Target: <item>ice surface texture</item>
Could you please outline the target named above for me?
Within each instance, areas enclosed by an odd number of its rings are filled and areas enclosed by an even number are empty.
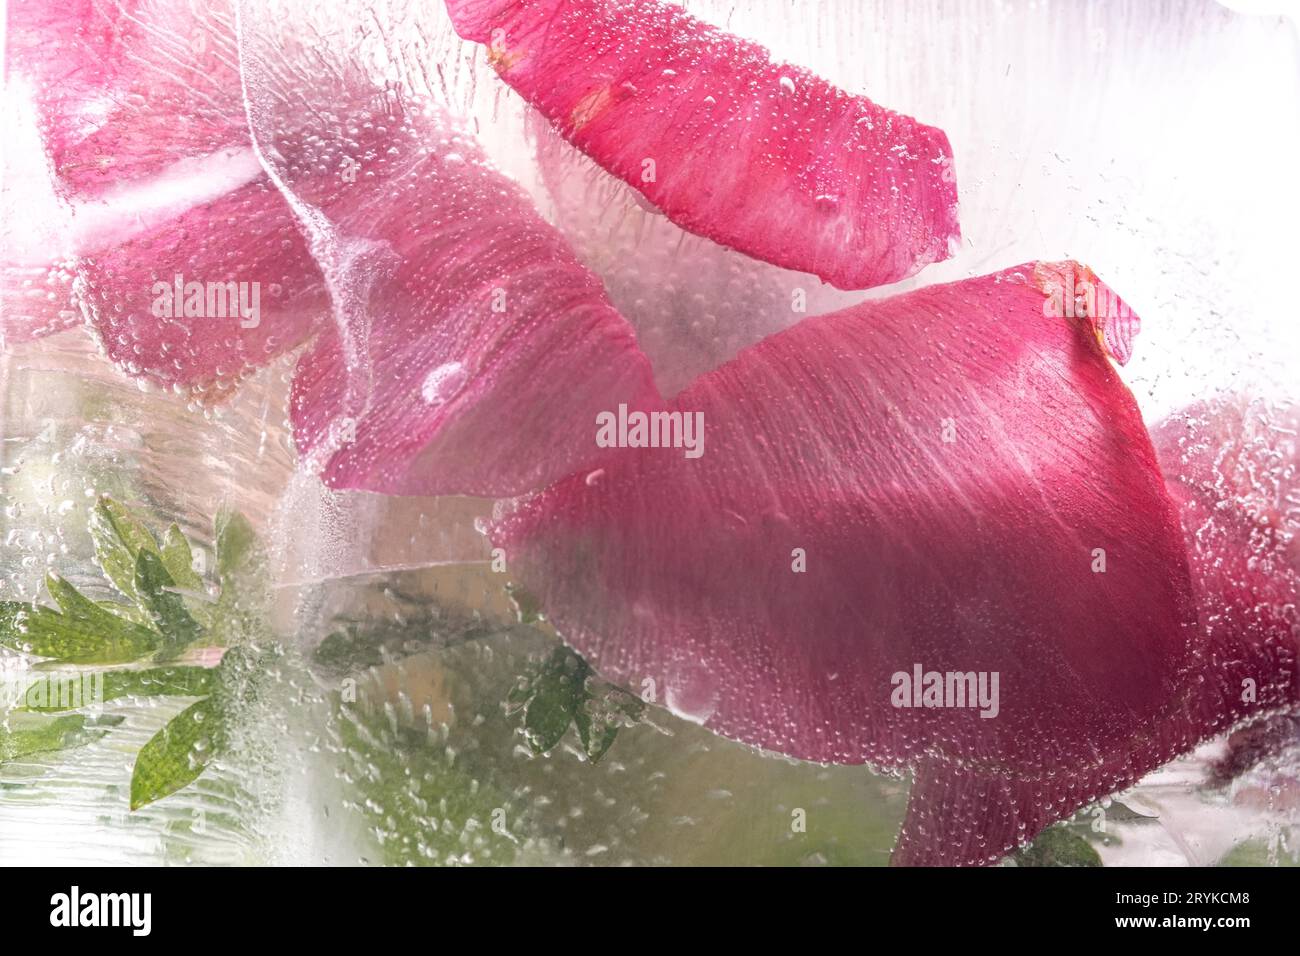
[[[1087,802],[1127,785],[1211,734],[1295,703],[1294,445],[1257,426],[1250,408],[1208,406],[1161,428],[1154,451],[1134,401],[1110,361],[1129,361],[1138,321],[1088,269],[1070,261],[1036,262],[804,319],[795,305],[813,273],[842,288],[891,282],[945,256],[956,233],[954,168],[944,133],[884,109],[663,4],[448,2],[456,26],[548,125],[596,162],[574,189],[568,149],[550,130],[513,150],[538,164],[562,234],[488,158],[488,151],[436,94],[455,57],[412,61],[385,33],[386,13],[367,3],[327,11],[281,0],[205,4],[128,0],[12,8],[9,70],[27,84],[70,233],[76,300],[108,354],[133,376],[220,399],[245,375],[299,348],[289,412],[304,467],[335,487],[399,494],[521,495],[492,529],[516,580],[536,592],[559,631],[603,673],[728,737],[800,758],[916,769],[911,805],[894,859],[902,863],[987,863]],[[619,408],[704,415],[704,451],[597,448],[596,415]],[[926,671],[999,673],[999,709],[894,707],[893,674]],[[157,314],[157,288],[182,281],[259,284],[259,315]],[[605,248],[587,185],[636,190],[655,246],[643,259],[626,231]],[[669,250],[683,227],[712,243],[698,261]],[[1245,493],[1263,472],[1276,480],[1272,505]],[[58,328],[63,313],[36,316],[24,335]],[[1253,436],[1225,459],[1235,434]]]

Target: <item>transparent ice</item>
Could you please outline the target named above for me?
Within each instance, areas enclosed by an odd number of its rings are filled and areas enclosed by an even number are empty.
[[[0,334],[0,600],[33,600],[52,569],[92,594],[103,584],[85,531],[88,508],[104,493],[141,505],[210,548],[212,515],[223,500],[245,512],[272,548],[273,622],[289,648],[274,699],[237,753],[176,796],[131,813],[124,799],[134,753],[181,703],[119,706],[126,722],[95,744],[0,765],[0,863],[263,862],[886,863],[905,804],[907,782],[858,768],[803,765],[722,739],[661,708],[621,735],[603,762],[591,766],[570,742],[537,758],[500,707],[527,660],[543,657],[553,640],[544,626],[518,623],[479,529],[494,503],[472,498],[399,498],[327,490],[295,454],[285,418],[292,357],[279,358],[218,403],[135,383],[95,348],[73,299],[77,264],[51,273],[37,267],[96,226],[90,213],[75,220],[50,189],[21,84],[7,89],[3,243],[10,274]],[[1144,317],[1135,359],[1123,372],[1151,425],[1195,401],[1235,394],[1282,403],[1294,401],[1300,329],[1291,278],[1300,210],[1300,37],[1294,17],[1241,14],[1209,0],[1171,6],[1115,0],[1093,3],[690,1],[688,9],[840,84],[947,130],[954,148],[962,207],[963,246],[955,257],[890,290],[845,293],[687,235],[573,151],[496,81],[482,48],[458,41],[439,2],[331,3],[255,0],[240,4],[240,50],[255,138],[277,122],[276,55],[287,34],[301,50],[338,43],[369,74],[448,107],[567,236],[634,326],[666,394],[800,316],[789,309],[791,288],[806,288],[808,313],[1034,259],[1086,261]],[[1224,788],[1206,787],[1207,766],[1228,746],[1220,740],[1150,776],[1107,815],[1106,839],[1096,844],[1105,864],[1295,863],[1299,752],[1293,745]],[[329,287],[331,312],[346,338],[365,335],[364,292],[383,256],[351,255],[331,223],[300,202],[288,174],[275,177],[302,220]],[[321,666],[312,654],[326,636],[356,621],[393,635],[380,664],[343,672]],[[18,312],[70,328],[34,341],[13,333]],[[350,678],[364,719],[341,727],[336,697]],[[0,650],[0,685],[23,685],[30,663]],[[446,401],[458,368],[425,382],[432,401]],[[504,811],[508,837],[491,829],[494,810]],[[807,833],[790,826],[797,809],[807,809]],[[221,193],[222,181],[177,186]]]

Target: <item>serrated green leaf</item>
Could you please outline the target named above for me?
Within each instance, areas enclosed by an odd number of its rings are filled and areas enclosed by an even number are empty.
[[[205,635],[205,626],[221,608],[202,599],[203,579],[193,568],[193,550],[175,523],[166,530],[160,547],[145,525],[120,503],[103,496],[91,513],[90,529],[98,560],[107,577],[133,604],[89,600],[63,579],[51,574],[46,585],[57,608],[0,601],[0,644],[48,659],[36,662],[32,669],[49,672],[64,664],[110,664],[174,659]],[[201,697],[154,736],[138,755],[130,789],[133,809],[185,787],[227,743],[227,715],[254,698],[268,665],[279,652],[248,649],[228,652],[217,668],[174,665],[137,670],[89,671],[70,676],[53,673],[27,687],[22,714],[37,715],[88,706],[127,696],[196,696]],[[229,615],[220,632],[247,640],[262,633],[267,586],[261,551],[250,526],[239,514],[225,511],[217,519],[218,568]],[[82,715],[72,715],[16,732],[5,725],[0,753],[23,753],[72,745],[74,733],[90,726]],[[122,718],[99,718],[97,726]]]
[[[213,758],[225,750],[227,739],[225,719],[217,699],[214,695],[194,703],[173,718],[146,743],[137,756],[131,781],[130,808],[134,810],[167,796],[194,781]]]
[[[530,674],[523,677],[506,696],[506,713],[524,712],[523,730],[531,749],[538,754],[546,753],[561,741],[570,724],[574,725],[585,754],[592,763],[598,762],[611,747],[620,729],[639,720],[644,710],[644,703],[626,690],[597,680],[586,661],[574,651],[562,646],[557,648]]]
[[[27,710],[35,712],[56,712],[127,697],[176,696],[206,696],[212,693],[217,684],[215,669],[192,666],[176,666],[131,670],[118,670],[69,676],[57,675],[60,681],[81,681],[79,693],[61,693],[60,686],[52,686],[52,678],[35,682],[25,691],[22,700]]]
[[[475,863],[509,864],[517,854],[517,840],[493,825],[495,815],[505,810],[513,823],[523,811],[518,795],[503,791],[462,767],[443,747],[430,747],[427,733],[389,720],[384,709],[363,704],[340,706],[334,724],[340,736],[344,786],[352,788],[357,809],[382,836],[378,850],[387,865],[418,865],[462,859],[472,845]]]
[[[128,605],[113,601],[95,601],[98,607],[124,620],[151,629],[151,615],[135,604]]]
[[[1285,841],[1272,842],[1255,839],[1238,843],[1230,850],[1214,865],[1220,867],[1284,867],[1288,868],[1300,866],[1300,851],[1289,847]]]
[[[610,748],[617,736],[619,728],[617,724],[613,724],[594,719],[580,709],[574,720],[584,751],[592,763],[598,762]]]
[[[204,629],[211,628],[217,608],[203,597],[204,583],[202,576],[193,568],[194,556],[189,542],[177,524],[173,523],[165,532],[161,549],[161,557],[164,566],[181,592],[182,601],[190,614]]]
[[[25,617],[30,614],[33,606],[25,603],[9,601],[0,601],[0,645],[19,650],[18,639],[14,636],[19,630]]]
[[[558,744],[567,731],[583,701],[582,691],[586,676],[585,663],[561,647],[551,654],[530,681],[527,693],[524,724],[525,736],[535,753],[545,753]]]
[[[566,648],[560,647],[551,654],[531,681],[530,692],[526,703],[524,724],[525,736],[534,752],[539,754],[547,752],[559,743],[585,701],[585,684],[589,669],[585,662]]]
[[[1106,821],[1114,823],[1157,823],[1159,819],[1157,815],[1140,813],[1117,800],[1112,800],[1110,804],[1105,810]]]
[[[82,596],[70,582],[53,573],[48,573],[45,580],[46,590],[62,613],[76,617],[90,617],[94,615],[111,613],[96,603]]]
[[[217,667],[209,670],[211,694],[176,716],[146,744],[137,758],[131,786],[131,808],[136,809],[182,788],[199,777],[210,760],[224,752],[228,745],[231,721],[257,699],[266,682],[274,679],[271,670],[281,653],[278,648],[260,650],[246,647],[228,649]]]
[[[55,751],[83,745],[101,736],[108,731],[95,726],[87,727],[87,718],[83,715],[72,715],[48,720],[43,720],[30,726],[8,728],[0,723],[0,763],[39,753]]]
[[[533,594],[517,584],[509,584],[507,588],[507,593],[514,607],[518,622],[522,624],[534,624],[544,620],[541,610],[541,603]]]
[[[584,702],[575,715],[574,722],[585,753],[592,764],[599,762],[612,745],[620,729],[639,720],[644,711],[644,702],[623,689],[611,686],[604,694],[598,695],[590,693],[593,679],[589,677]]]
[[[1086,839],[1074,832],[1065,823],[1048,828],[1040,833],[1030,846],[1016,853],[1014,858],[1017,865],[1023,867],[1102,867],[1102,861],[1096,850]]]
[[[165,567],[160,556],[142,548],[137,554],[134,587],[151,616],[154,628],[163,636],[163,654],[167,656],[176,654],[197,640],[202,633],[202,628],[189,613],[181,596],[173,591],[176,583]]]
[[[158,545],[150,532],[126,507],[104,495],[91,513],[88,525],[98,562],[105,574],[119,591],[138,603],[142,600],[135,587],[135,573],[137,556],[142,549],[158,554]]]
[[[384,660],[385,636],[382,628],[364,630],[355,624],[349,624],[342,630],[332,632],[323,639],[313,652],[313,659],[319,665],[336,673],[352,673],[382,664]]]
[[[20,651],[66,663],[87,664],[125,663],[138,660],[155,650],[162,642],[160,636],[151,630],[124,619],[83,596],[69,583],[54,575],[48,575],[46,584],[51,596],[64,613],[39,605],[26,605],[7,602],[0,606],[0,644]]]

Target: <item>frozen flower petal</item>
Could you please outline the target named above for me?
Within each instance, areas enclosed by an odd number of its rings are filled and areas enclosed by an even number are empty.
[[[232,6],[222,0],[208,4],[127,1],[119,3],[21,4],[14,10],[13,67],[33,88],[37,118],[58,194],[65,203],[61,233],[77,284],[77,298],[106,352],[126,370],[160,384],[223,393],[243,375],[301,343],[326,313],[322,279],[286,204],[265,175],[253,151],[242,101]],[[58,269],[60,262],[27,265],[25,271]],[[6,277],[20,274],[6,265]]]
[[[601,463],[599,475],[576,474],[500,519],[493,534],[522,585],[537,595],[559,632],[603,673],[726,736],[803,759],[899,766],[921,762],[996,780],[1000,792],[1057,775],[1119,776],[1159,750],[1135,742],[1182,705],[1199,646],[1196,610],[1180,528],[1137,408],[1087,324],[1052,315],[1029,263],[1000,273],[871,302],[803,322],[752,347],[676,396],[670,410],[704,417],[703,454],[695,459],[674,448],[619,449]],[[933,673],[950,696],[949,674],[980,700],[935,707],[921,693]],[[935,828],[912,836],[943,859],[952,834]],[[980,842],[983,859],[1007,851],[1015,825]]]
[[[1010,848],[1101,797],[1132,786],[1150,771],[1207,739],[1245,721],[1270,718],[1254,725],[1246,747],[1239,741],[1227,762],[1215,768],[1217,784],[1250,765],[1252,748],[1266,752],[1294,738],[1294,708],[1300,701],[1300,682],[1296,682],[1300,551],[1296,545],[1300,514],[1296,509],[1297,417],[1294,409],[1271,409],[1264,403],[1231,398],[1193,406],[1153,429],[1154,446],[1179,513],[1199,614],[1199,630],[1190,641],[1195,664],[1162,717],[1135,731],[1128,742],[1099,751],[1099,759],[1049,775],[982,771],[935,758],[917,765],[907,816],[892,860],[909,865],[992,863]]]
[[[773,61],[765,48],[717,29],[657,0],[543,0],[446,0],[454,25],[463,37],[489,46],[488,58],[501,77],[606,170],[641,191],[650,202],[678,225],[767,262],[816,275],[841,288],[863,288],[900,280],[949,255],[949,244],[959,237],[951,147],[944,132],[840,90],[803,68]]]
[[[246,34],[241,54],[256,146],[297,217],[329,286],[332,323],[299,363],[293,386],[291,414],[298,449],[333,487],[401,494],[509,495],[542,487],[597,457],[596,414],[621,403],[654,408],[661,401],[632,329],[611,305],[598,279],[580,264],[559,233],[541,218],[522,189],[492,166],[475,140],[438,105],[420,99],[400,84],[380,82],[356,51],[364,43],[362,17],[338,23],[332,33],[296,27],[284,32],[274,3],[250,3],[241,9]]]

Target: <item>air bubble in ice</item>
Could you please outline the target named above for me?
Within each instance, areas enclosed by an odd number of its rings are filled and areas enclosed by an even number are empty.
[[[451,362],[438,366],[429,373],[422,384],[421,393],[423,400],[430,405],[440,405],[451,399],[464,385],[468,375],[462,362]]]

